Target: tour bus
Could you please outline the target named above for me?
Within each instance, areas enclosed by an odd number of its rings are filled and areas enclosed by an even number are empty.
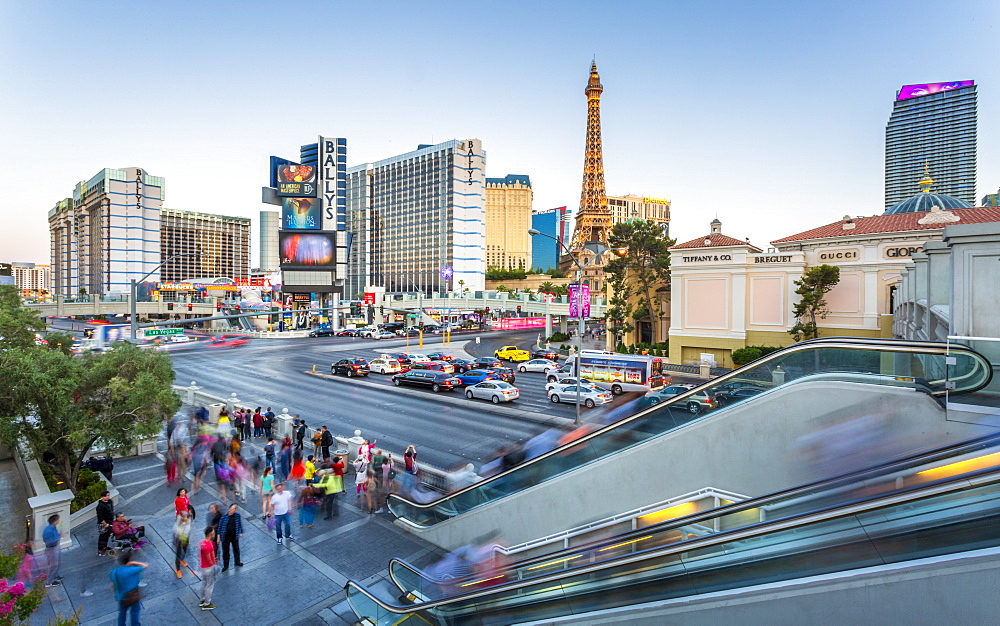
[[[668,381],[663,372],[663,358],[645,355],[630,355],[588,350],[584,350],[580,355],[580,377],[594,382],[597,386],[611,390],[616,396],[626,391],[647,392],[661,387]],[[565,363],[575,365],[576,355],[570,355]]]

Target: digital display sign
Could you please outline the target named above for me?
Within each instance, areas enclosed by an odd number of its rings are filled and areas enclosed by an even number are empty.
[[[318,198],[282,198],[282,229],[300,229],[319,230],[322,224],[320,202]]]
[[[277,186],[277,196],[310,196],[315,197],[317,193],[317,168],[292,163],[276,165],[275,177]]]
[[[335,232],[298,233],[286,232],[279,232],[279,250],[282,269],[292,269],[331,268],[336,266],[336,245]]]
[[[936,93],[972,86],[976,83],[972,80],[960,81],[940,83],[905,85],[899,91],[897,97],[897,101],[916,97],[924,96]]]

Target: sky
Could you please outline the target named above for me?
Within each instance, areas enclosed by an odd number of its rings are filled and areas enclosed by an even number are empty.
[[[824,2],[796,1],[673,1],[422,2],[306,0],[293,3],[226,1],[114,2],[0,2],[0,261],[49,262],[47,212],[78,183],[106,168],[139,167],[166,179],[165,207],[248,217],[254,221],[253,258],[257,256],[256,224],[261,205],[270,154],[296,159],[299,147],[322,135],[348,138],[348,166],[409,152],[419,144],[474,137],[483,140],[489,177],[528,173],[533,185],[535,211],[579,204],[586,119],[584,88],[595,57],[604,87],[602,117],[606,188],[610,195],[638,194],[672,200],[671,236],[683,241],[706,235],[713,217],[722,220],[724,233],[758,245],[851,215],[874,215],[883,211],[884,130],[897,89],[906,84],[975,79],[979,87],[978,198],[1000,188],[1000,31],[1000,4],[994,0]]]

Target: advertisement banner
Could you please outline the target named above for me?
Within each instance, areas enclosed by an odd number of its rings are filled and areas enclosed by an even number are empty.
[[[535,328],[545,328],[545,317],[541,318],[509,318],[503,319],[493,322],[494,327],[503,330],[517,330]]]
[[[279,232],[279,250],[282,269],[294,269],[333,268],[336,263],[335,253],[336,241],[334,232],[310,233]]]
[[[371,305],[375,304],[375,292],[364,292],[364,298],[363,302],[367,305]]]
[[[568,284],[568,291],[569,317],[576,318],[581,316],[585,318],[590,317],[590,288],[588,283],[583,283],[581,287],[574,283]],[[578,305],[582,307],[582,312],[578,309]]]
[[[317,182],[317,172],[315,167],[291,163],[276,166],[277,196],[308,196],[315,197],[318,191]]]
[[[338,177],[337,142],[335,138],[329,138],[320,136],[318,141],[319,145],[319,164],[321,172],[321,192],[319,196],[322,201],[322,229],[330,231],[338,230],[337,219]]]
[[[305,229],[318,230],[321,226],[320,204],[318,198],[282,198],[282,229]]]

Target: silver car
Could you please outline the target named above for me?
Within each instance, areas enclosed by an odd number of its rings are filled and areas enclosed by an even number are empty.
[[[566,402],[567,403],[577,403],[579,388],[579,399],[586,407],[593,407],[599,404],[604,404],[612,402],[614,398],[613,394],[609,391],[605,391],[600,389],[585,387],[581,388],[576,385],[570,385],[559,391],[551,390],[548,392],[550,401],[554,403]]]
[[[466,387],[466,397],[470,399],[476,398],[489,400],[496,404],[503,402],[509,402],[519,398],[519,389],[510,384],[502,381],[492,380],[486,380],[476,384]]]
[[[545,385],[546,392],[554,391],[561,392],[568,386],[576,385],[578,379],[574,378],[564,378],[556,382],[550,382]],[[586,379],[582,379],[582,382],[585,388],[599,389],[599,387],[592,381]]]
[[[547,359],[533,359],[522,363],[518,367],[518,371],[523,372],[545,372],[551,368],[558,368],[557,364]]]

